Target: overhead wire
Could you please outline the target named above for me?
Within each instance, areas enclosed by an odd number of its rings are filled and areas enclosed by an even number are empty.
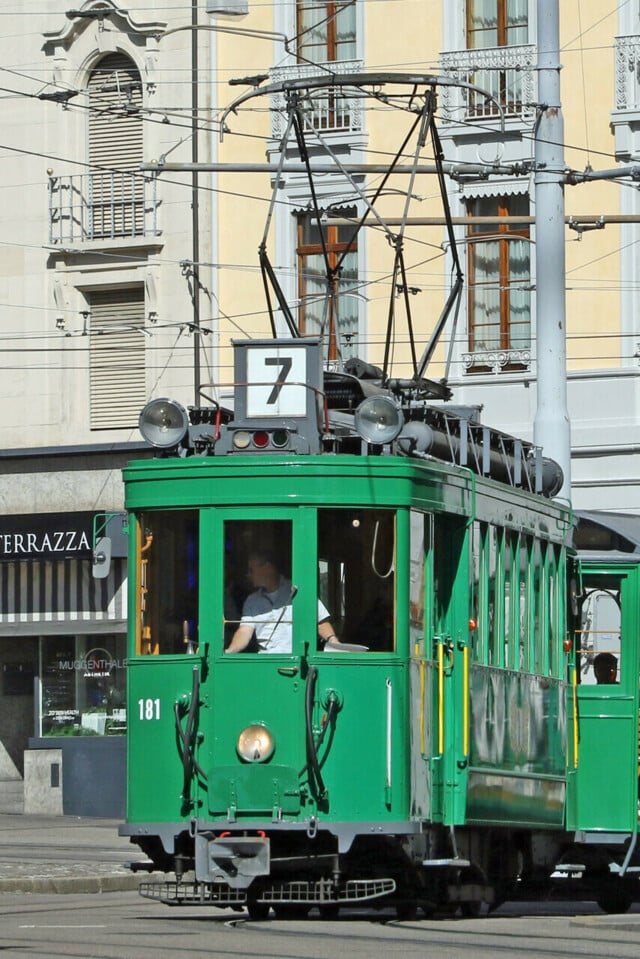
[[[240,195],[244,196],[244,194],[237,193],[237,194],[232,191],[229,191],[230,195],[236,195],[240,196]],[[253,199],[260,199],[262,198],[256,197]],[[477,128],[477,123],[473,125]],[[217,190],[216,190],[215,192],[221,192]],[[588,144],[587,146],[587,152],[588,150]],[[259,138],[257,139],[261,139],[263,138]],[[181,183],[178,185],[182,185]],[[10,149],[12,148],[7,148]],[[26,151],[29,152],[31,151]],[[180,181],[175,181],[178,182]]]

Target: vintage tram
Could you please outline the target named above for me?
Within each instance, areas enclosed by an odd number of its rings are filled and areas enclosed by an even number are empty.
[[[608,716],[602,723],[602,688],[577,681],[590,659],[579,609],[595,589],[622,591],[631,587],[631,563],[612,572],[593,559],[576,571],[572,547],[574,518],[568,507],[551,499],[561,483],[558,469],[531,446],[477,424],[472,411],[446,412],[404,383],[390,389],[348,373],[323,375],[318,342],[296,339],[237,342],[235,410],[186,410],[164,399],[151,402],[141,416],[142,431],[163,455],[131,464],[124,472],[131,544],[127,822],[121,827],[157,870],[174,874],[142,883],[141,893],[161,900],[247,908],[252,916],[335,910],[346,904],[394,905],[400,914],[460,907],[467,914],[514,896],[547,894],[554,884],[579,884],[610,909],[635,897],[636,778],[615,766],[623,749],[637,753],[637,605],[626,603],[624,684],[606,693]],[[259,563],[278,567],[280,597],[270,616],[247,609],[247,596],[270,591],[255,573]],[[249,622],[253,636],[240,653],[232,652],[237,631]],[[275,630],[285,630],[284,644],[268,648]]]

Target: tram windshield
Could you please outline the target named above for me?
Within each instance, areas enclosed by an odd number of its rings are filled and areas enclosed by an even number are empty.
[[[320,509],[317,514],[317,559],[315,572],[317,591],[317,651],[353,647],[366,651],[392,651],[395,647],[395,513],[387,510]],[[227,520],[224,525],[224,646],[228,653],[251,652],[292,653],[299,587],[311,573],[312,555],[302,532],[296,551],[292,521],[284,520]],[[298,575],[293,577],[294,556]]]

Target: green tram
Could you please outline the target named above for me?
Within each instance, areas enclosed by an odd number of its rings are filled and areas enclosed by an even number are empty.
[[[638,772],[621,757],[637,753],[638,679],[637,566],[587,560],[577,569],[572,544],[575,518],[568,506],[551,501],[561,484],[558,468],[529,445],[477,424],[470,410],[454,415],[425,400],[417,383],[396,381],[384,387],[354,374],[323,374],[318,340],[246,340],[235,344],[235,409],[185,409],[169,400],[151,401],[141,415],[141,431],[162,455],[130,464],[124,473],[130,537],[127,820],[120,829],[147,857],[135,866],[166,874],[141,883],[141,894],[162,901],[248,909],[250,916],[305,914],[314,906],[331,915],[344,905],[394,906],[399,915],[459,909],[468,916],[511,897],[546,895],[556,885],[592,884],[593,896],[612,909],[633,898]],[[615,696],[587,683],[587,627],[580,614],[594,589],[633,595],[622,616],[623,666]]]

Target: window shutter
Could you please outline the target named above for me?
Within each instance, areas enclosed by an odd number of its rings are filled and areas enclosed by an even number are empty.
[[[144,226],[143,177],[137,171],[143,160],[142,85],[139,72],[130,59],[122,54],[110,54],[101,60],[91,74],[88,85],[89,97],[89,162],[92,168],[90,201],[92,213],[92,233],[93,237],[142,235]]]
[[[89,301],[91,314],[89,331],[90,419],[90,429],[105,429],[137,426],[139,414],[146,401],[144,313],[144,290],[142,286],[123,289],[97,291],[90,294]]]

